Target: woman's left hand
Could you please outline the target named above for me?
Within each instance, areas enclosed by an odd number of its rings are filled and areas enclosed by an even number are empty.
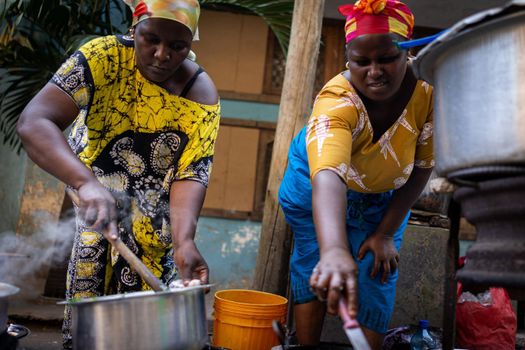
[[[362,259],[367,251],[372,251],[374,255],[374,266],[369,277],[374,278],[382,267],[382,271],[383,269],[381,282],[385,284],[388,274],[395,272],[398,266],[399,256],[397,249],[394,245],[392,237],[376,233],[367,238],[362,245],[359,251],[358,260]]]

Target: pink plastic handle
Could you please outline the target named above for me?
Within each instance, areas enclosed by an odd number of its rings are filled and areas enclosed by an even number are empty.
[[[359,324],[357,320],[350,317],[345,299],[342,296],[339,301],[339,312],[340,316],[343,321],[343,327],[346,329],[351,329],[359,327]]]

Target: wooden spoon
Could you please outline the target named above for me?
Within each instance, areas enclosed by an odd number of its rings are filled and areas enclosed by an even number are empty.
[[[116,250],[129,264],[154,291],[162,291],[169,290],[169,288],[147,268],[144,264],[122,241],[119,236],[115,239],[109,238],[106,230],[102,231],[104,236]],[[76,191],[68,188],[67,187],[66,191],[75,205],[79,207],[80,203],[80,199]]]

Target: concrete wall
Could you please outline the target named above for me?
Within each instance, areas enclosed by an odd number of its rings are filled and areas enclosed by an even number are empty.
[[[30,236],[41,231],[42,228],[50,222],[55,222],[59,219],[65,193],[64,194],[65,185],[53,176],[43,170],[27,158],[24,176],[24,185],[20,200],[20,208],[18,221],[16,231],[19,235]]]
[[[62,183],[42,170],[31,161],[23,150],[17,153],[5,145],[0,145],[0,233],[8,231],[28,236],[39,231],[40,226],[50,220],[57,220],[59,216],[64,194],[64,187]]]
[[[443,315],[446,245],[448,237],[448,230],[440,228],[408,225],[400,252],[399,276],[393,314],[388,328],[413,324],[417,324],[420,319],[428,319],[431,326],[436,327],[442,327]],[[346,336],[342,330],[342,324],[338,317],[332,316],[326,316],[322,337],[322,341],[348,343]]]
[[[449,233],[447,229],[431,227],[409,225],[405,233],[402,247],[400,251],[399,279],[397,285],[397,291],[393,315],[389,326],[394,327],[410,324],[417,324],[420,319],[428,319],[431,326],[440,327],[443,321],[444,284],[445,278],[446,246]]]
[[[15,232],[19,215],[20,205],[20,200],[23,190],[26,165],[26,157],[24,152],[18,154],[6,145],[0,143],[0,233],[8,231]]]

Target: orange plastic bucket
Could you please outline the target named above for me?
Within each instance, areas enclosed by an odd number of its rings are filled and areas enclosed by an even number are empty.
[[[269,293],[251,290],[247,290],[231,289],[216,292],[214,302],[214,318],[213,341],[214,346],[227,348],[233,350],[269,350],[274,346],[279,344],[277,337],[273,331],[272,326],[272,320],[278,320],[285,324],[287,311],[287,299],[281,296]]]

